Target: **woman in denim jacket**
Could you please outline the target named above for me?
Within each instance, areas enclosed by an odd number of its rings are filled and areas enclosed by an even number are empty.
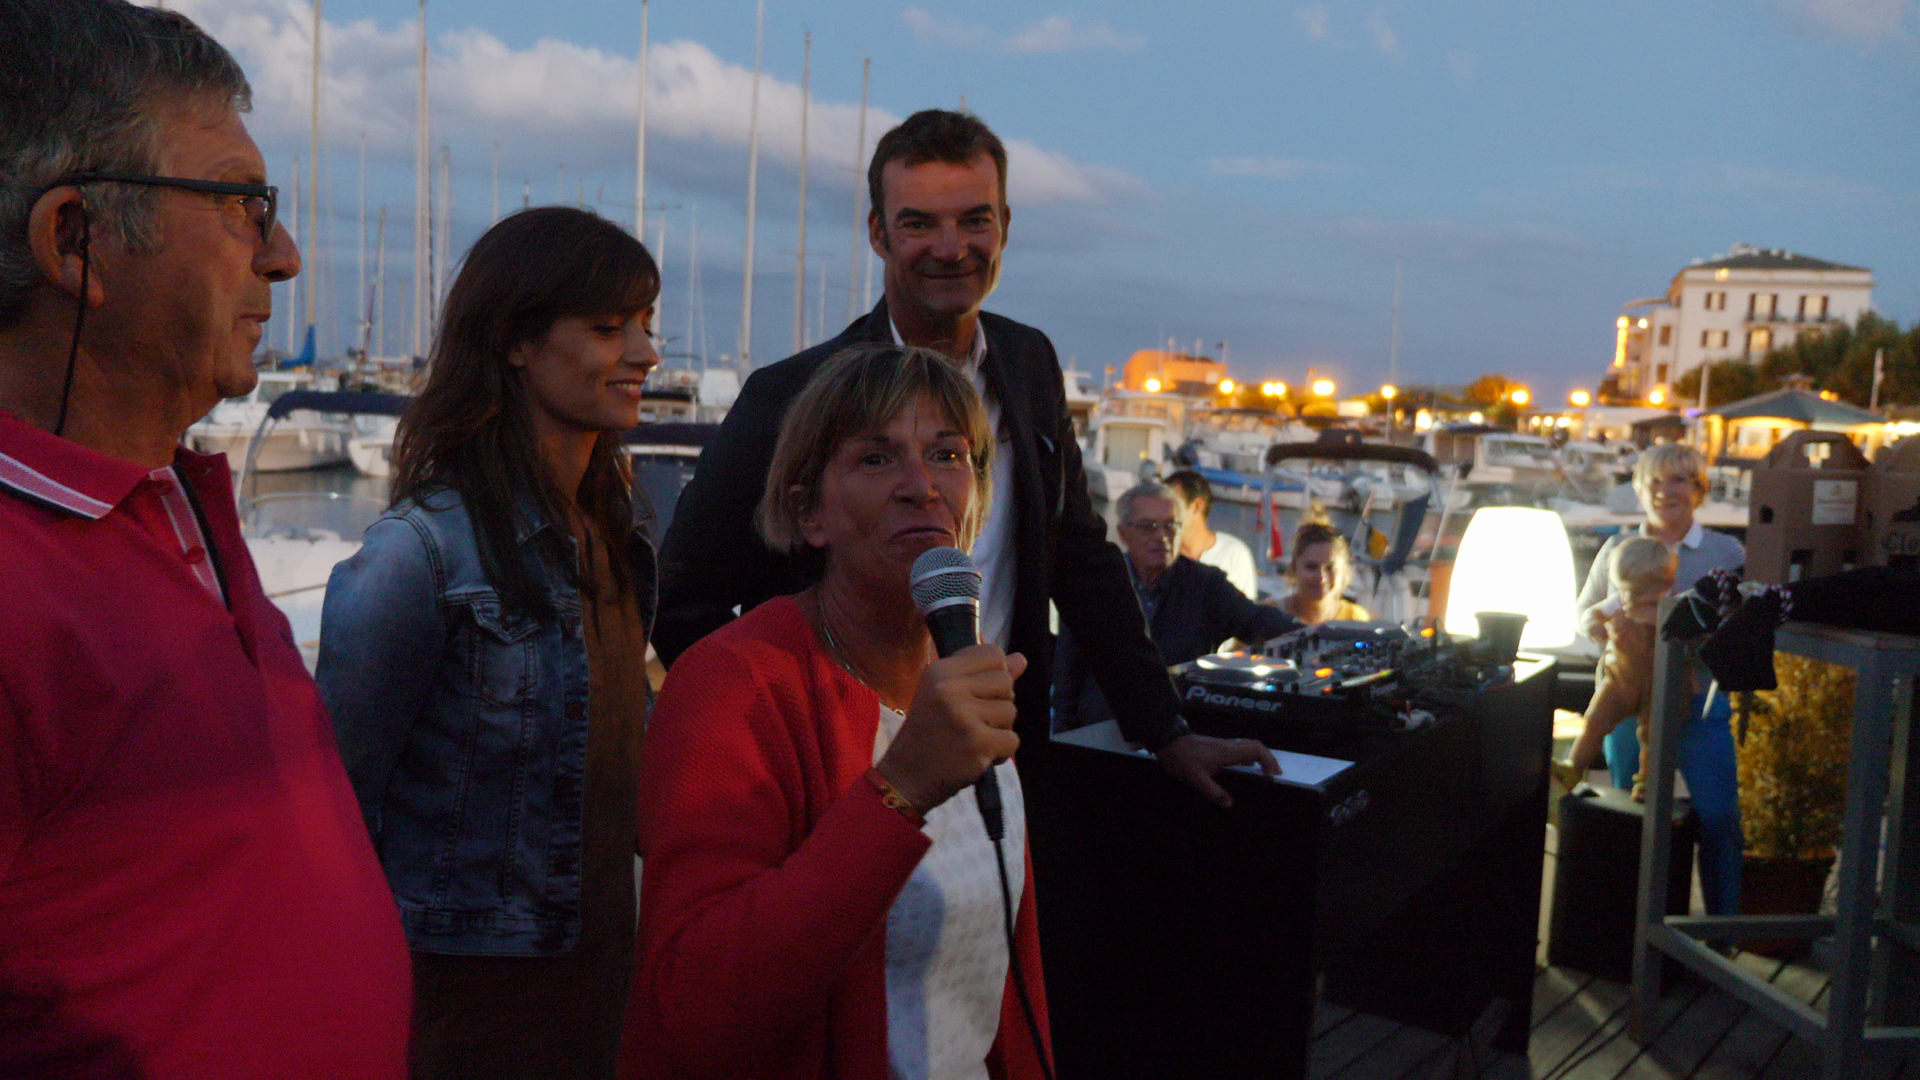
[[[612,1076],[632,963],[635,920],[633,867],[638,750],[649,700],[645,656],[654,599],[654,549],[635,519],[628,471],[619,452],[619,434],[637,423],[643,380],[659,360],[650,339],[659,272],[643,246],[614,224],[581,210],[553,207],[524,211],[500,221],[470,250],[448,297],[426,385],[397,430],[392,508],[367,531],[361,551],[335,569],[326,594],[318,677],[349,772],[403,918],[414,960],[414,1076],[462,1077]]]

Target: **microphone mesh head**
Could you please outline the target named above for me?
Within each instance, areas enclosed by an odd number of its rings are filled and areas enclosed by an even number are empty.
[[[956,601],[977,602],[981,591],[981,574],[966,554],[954,547],[940,547],[927,550],[917,558],[910,571],[910,587],[917,610],[923,614],[940,607],[948,606]]]

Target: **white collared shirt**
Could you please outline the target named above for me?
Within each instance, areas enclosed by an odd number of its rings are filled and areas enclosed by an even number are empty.
[[[980,640],[1006,648],[1009,642],[1015,572],[1013,522],[1014,515],[1012,442],[1001,429],[999,404],[988,391],[983,364],[987,349],[984,327],[977,322],[968,362],[962,366],[985,406],[989,428],[995,433],[996,443],[993,470],[994,496],[969,554],[982,575],[980,606]],[[906,345],[897,327],[888,320],[895,345]]]

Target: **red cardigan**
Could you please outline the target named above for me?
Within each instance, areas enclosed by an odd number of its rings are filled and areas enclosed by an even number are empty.
[[[640,938],[621,1069],[622,1078],[820,1078],[887,1080],[888,1072],[884,947],[887,912],[931,842],[861,778],[870,766],[880,704],[876,694],[847,675],[816,643],[811,627],[790,596],[770,600],[696,644],[674,664],[661,694],[643,748],[639,787],[639,840],[643,857]],[[992,1077],[1020,1080],[1042,1076],[1035,1048],[1009,973],[997,1039],[987,1062]],[[1030,864],[1016,922],[1016,947],[1042,1032],[1046,1015]]]

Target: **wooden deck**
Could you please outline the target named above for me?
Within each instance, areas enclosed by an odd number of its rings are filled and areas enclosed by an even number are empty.
[[[1652,1042],[1643,1047],[1628,1037],[1629,987],[1570,969],[1548,967],[1536,976],[1529,1058],[1487,1052],[1484,1037],[1496,1025],[1483,1017],[1481,1038],[1453,1039],[1330,1005],[1321,1007],[1310,1074],[1317,1080],[1391,1078],[1430,1080],[1482,1077],[1492,1080],[1736,1080],[1800,1080],[1818,1075],[1817,1049],[1724,993],[1685,977],[1669,982]],[[1817,968],[1741,953],[1735,960],[1802,1000],[1817,1006],[1823,1002],[1829,980]],[[1920,1060],[1912,1059],[1863,1069],[1860,1075],[1871,1080],[1920,1080]]]
[[[1528,1058],[1491,1052],[1486,1044],[1505,1017],[1485,1015],[1467,1039],[1451,1038],[1325,1003],[1319,1009],[1310,1073],[1315,1080],[1465,1080],[1478,1077],[1490,1080],[1809,1080],[1819,1074],[1818,1049],[1726,993],[1682,973],[1668,980],[1651,1042],[1642,1047],[1628,1035],[1631,987],[1570,968],[1547,966],[1543,944],[1535,984]],[[1816,1009],[1823,1005],[1830,980],[1818,965],[1819,947],[1811,961],[1793,964],[1741,951],[1734,960]],[[1920,1080],[1920,1054],[1892,1063],[1862,1068],[1862,1080]],[[1553,895],[1554,829],[1548,828],[1543,907]],[[1546,941],[1548,912],[1542,911],[1539,940]],[[1696,879],[1694,909],[1702,910]]]

